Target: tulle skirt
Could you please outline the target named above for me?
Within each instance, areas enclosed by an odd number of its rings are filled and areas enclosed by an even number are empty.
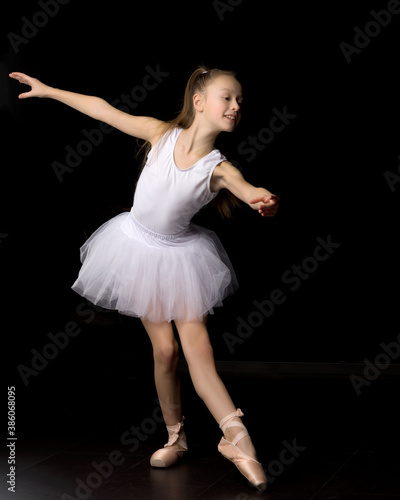
[[[94,304],[110,310],[116,310],[125,315],[143,318],[155,322],[177,320],[186,321],[201,320],[205,315],[213,313],[213,308],[222,305],[222,300],[239,286],[231,263],[219,239],[214,232],[191,223],[186,231],[176,235],[162,235],[151,231],[137,222],[130,212],[124,212],[99,227],[81,247],[80,252],[82,267],[72,289]]]

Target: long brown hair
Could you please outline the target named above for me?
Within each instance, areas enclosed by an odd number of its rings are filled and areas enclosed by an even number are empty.
[[[208,85],[217,77],[223,75],[227,75],[236,78],[236,73],[228,70],[214,69],[209,69],[201,64],[191,75],[186,86],[180,111],[174,119],[165,122],[166,126],[163,132],[164,134],[171,131],[176,128],[188,129],[193,123],[195,116],[195,112],[193,104],[193,96],[198,93],[204,93]],[[223,218],[231,218],[233,210],[240,206],[239,200],[228,190],[221,189],[211,203]],[[149,141],[145,141],[140,147],[138,153],[145,155],[140,173],[146,162],[147,156],[152,146]]]

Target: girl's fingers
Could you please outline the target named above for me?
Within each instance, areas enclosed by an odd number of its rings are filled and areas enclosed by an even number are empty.
[[[262,201],[266,198],[264,197],[260,197],[249,201],[249,203],[254,204],[261,202],[264,202]]]
[[[28,98],[32,96],[32,91],[33,83],[31,78],[26,75],[22,73],[14,72],[13,72],[8,75],[12,78],[19,81],[21,83],[27,85],[31,87],[30,91],[19,94],[17,98],[22,99]]]
[[[274,216],[277,212],[278,208],[278,204],[276,200],[271,204],[264,204],[259,206],[258,212],[263,216],[270,217]]]
[[[13,72],[9,75],[10,77],[19,81],[21,81],[23,79],[24,75],[22,74]]]
[[[266,217],[272,217],[277,214],[278,207],[275,206],[275,202],[272,206],[270,205],[260,205],[259,209],[258,207],[258,212],[261,216]]]
[[[31,85],[29,77],[21,73],[15,73],[15,72],[8,75],[12,78],[17,80],[21,83],[28,85]]]
[[[261,202],[262,202],[265,204],[273,201],[275,204],[278,199],[279,201],[279,197],[275,195],[268,195],[270,196],[265,196],[257,198],[254,199],[249,201],[249,203],[254,204]]]
[[[19,72],[12,72],[11,71],[10,76],[14,77],[19,78],[27,77],[27,75],[23,73]]]

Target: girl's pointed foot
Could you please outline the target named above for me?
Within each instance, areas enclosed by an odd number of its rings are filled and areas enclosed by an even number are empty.
[[[266,490],[268,485],[267,478],[262,467],[261,463],[240,449],[237,444],[241,439],[248,435],[247,428],[238,420],[238,416],[242,418],[243,414],[239,408],[237,411],[229,415],[222,420],[220,426],[224,433],[228,427],[239,427],[244,429],[238,433],[232,441],[229,441],[224,438],[222,438],[218,446],[218,450],[224,457],[233,462],[242,475],[249,481],[251,485],[261,492]]]

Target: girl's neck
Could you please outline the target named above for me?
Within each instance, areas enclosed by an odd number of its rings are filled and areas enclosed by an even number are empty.
[[[187,129],[182,130],[179,138],[180,146],[185,152],[187,154],[193,154],[203,156],[213,150],[215,141],[218,133],[208,130],[203,126],[195,122]]]

